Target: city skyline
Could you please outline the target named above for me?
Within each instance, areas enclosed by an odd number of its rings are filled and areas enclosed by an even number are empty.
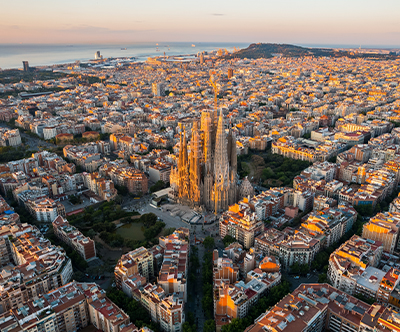
[[[400,3],[390,0],[378,2],[357,0],[350,3],[340,0],[333,3],[321,3],[314,0],[275,3],[250,1],[245,2],[223,0],[216,3],[208,0],[197,6],[178,0],[173,0],[168,2],[154,1],[147,3],[127,3],[119,0],[112,3],[104,2],[86,2],[70,1],[68,7],[46,0],[41,0],[33,3],[20,1],[9,3],[1,15],[0,43],[85,43],[186,41],[195,42],[267,42],[294,43],[302,45],[310,44],[369,45],[399,47],[400,28],[396,14],[400,9]],[[35,12],[35,16],[26,14]]]

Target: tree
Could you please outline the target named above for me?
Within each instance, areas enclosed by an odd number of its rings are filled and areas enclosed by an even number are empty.
[[[204,324],[203,331],[204,332],[215,332],[216,328],[215,330],[215,321],[212,319],[208,319],[210,320],[206,320]]]
[[[327,275],[324,273],[323,273],[319,275],[318,278],[318,283],[327,283],[328,281]]]
[[[193,328],[188,321],[187,321],[183,323],[182,326],[182,332],[194,332],[196,331],[195,327],[193,330]]]
[[[210,250],[214,249],[215,245],[214,237],[213,239],[211,236],[208,236],[204,239],[203,244],[206,250]]]
[[[224,246],[226,247],[230,244],[237,241],[235,238],[230,235],[226,235],[223,240]]]
[[[333,156],[327,160],[329,161],[327,162],[336,163],[337,157],[338,156]]]
[[[307,264],[302,264],[300,267],[300,274],[305,275],[309,272],[309,265]]]
[[[157,221],[157,215],[156,215],[153,213],[146,213],[148,214],[143,214],[139,219],[140,223],[141,221],[145,227],[148,228],[155,225]]]
[[[165,188],[166,188],[167,184],[165,183],[161,180],[157,181],[154,185],[150,187],[150,191],[151,193],[156,192]]]
[[[354,207],[358,213],[362,216],[371,216],[373,212],[373,209],[372,204],[362,205],[359,204],[359,205],[354,206]]]
[[[127,187],[125,186],[115,185],[115,187],[120,195],[125,196],[129,194],[129,191]]]
[[[298,274],[300,271],[300,266],[298,262],[295,262],[291,267],[291,272],[294,274]]]

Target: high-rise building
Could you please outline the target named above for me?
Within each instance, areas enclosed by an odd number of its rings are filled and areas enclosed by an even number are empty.
[[[95,56],[95,60],[103,59],[102,58],[102,54],[101,56],[100,51],[96,51]]]
[[[231,79],[233,76],[233,70],[234,69],[230,68],[228,70],[228,79]]]
[[[29,70],[29,62],[27,61],[23,61],[23,70],[24,72],[28,72]]]
[[[199,56],[200,60],[200,63],[201,65],[204,64],[204,56],[203,52],[201,53],[200,54],[200,58]]]
[[[192,138],[190,144],[190,153],[188,153],[188,145],[185,131],[181,134],[179,155],[177,168],[171,170],[170,182],[173,189],[173,197],[176,201],[198,207],[202,206],[211,211],[219,212],[225,210],[237,201],[237,165],[236,142],[235,133],[230,129],[227,137],[225,130],[222,110],[216,126],[216,117],[214,112],[203,112],[201,118],[201,129],[203,132],[203,143],[201,137],[197,122],[194,122],[192,130]]]
[[[153,83],[152,86],[152,90],[154,97],[160,97],[165,96],[165,89],[163,84],[161,83]]]

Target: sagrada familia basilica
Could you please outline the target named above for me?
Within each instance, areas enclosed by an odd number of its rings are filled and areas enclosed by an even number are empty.
[[[238,199],[236,137],[232,130],[226,135],[222,110],[217,121],[217,111],[203,111],[201,117],[201,124],[199,129],[198,123],[194,122],[192,128],[191,139],[189,149],[186,137],[186,130],[181,134],[179,156],[177,168],[171,169],[170,182],[173,191],[173,195],[176,202],[188,205],[197,208],[204,208],[209,211],[220,212],[228,209],[229,205],[236,203]]]

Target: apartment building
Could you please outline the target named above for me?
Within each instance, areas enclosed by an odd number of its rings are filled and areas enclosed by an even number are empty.
[[[103,331],[118,332],[125,326],[129,324],[130,320],[129,316],[118,307],[110,300],[105,296],[105,292],[103,293],[94,290],[97,286],[93,286],[89,292],[93,294],[91,297],[87,297],[88,309],[90,320],[93,325],[98,329]]]
[[[383,246],[385,252],[393,253],[398,246],[399,235],[400,225],[400,214],[396,212],[385,212],[383,213],[379,213],[370,219],[363,227],[362,237],[370,240],[382,242]]]
[[[182,241],[171,243],[166,243],[164,251],[164,258],[157,280],[157,284],[164,289],[167,294],[179,293],[185,304],[187,300],[187,274],[189,259],[188,260],[189,246],[187,240],[180,240]]]
[[[332,181],[336,176],[337,172],[337,164],[324,161],[326,162],[317,162],[312,165],[301,172],[301,175],[305,176],[306,178],[310,178],[314,180],[324,180],[328,182]]]
[[[73,332],[84,328],[90,324],[90,319],[85,295],[80,287],[79,288],[76,282],[72,282],[47,293],[43,295],[43,298],[51,304],[52,309],[55,313],[56,331]]]
[[[234,285],[227,283],[222,280],[216,280],[214,283],[214,315],[216,319],[221,321],[223,316],[228,319],[239,318],[244,318],[247,314],[250,307],[256,303],[256,297],[255,299],[256,292],[250,289],[243,291],[238,287]]]
[[[255,238],[255,249],[261,251],[264,255],[271,256],[279,257],[280,253],[280,249],[279,244],[287,238],[287,234],[274,228],[268,228],[261,234]]]
[[[13,129],[9,130],[4,128],[0,128],[0,146],[17,146],[22,144],[20,133],[18,129]]]
[[[103,199],[109,201],[114,199],[117,195],[117,191],[114,187],[114,183],[101,177],[97,172],[93,173],[83,173],[84,185],[94,193]]]
[[[141,247],[126,254],[122,255],[115,268],[114,272],[115,276],[116,284],[119,289],[122,289],[122,284],[125,280],[129,279],[136,274],[140,274],[141,276],[145,277],[147,281],[154,275],[153,256],[145,247]]]
[[[84,328],[91,324],[97,329],[106,332],[152,332],[152,330],[145,328],[140,329],[130,322],[129,316],[106,297],[106,293],[96,283],[78,283],[74,281],[52,291],[39,295],[35,299],[29,300],[18,306],[18,307],[0,314],[0,330],[6,332],[75,332]]]
[[[172,164],[170,163],[160,163],[153,165],[149,166],[148,170],[149,172],[149,177],[151,181],[155,183],[158,181],[162,181],[165,183],[169,183],[170,179],[171,169]]]
[[[15,265],[3,266],[0,281],[1,296],[0,299],[0,313],[18,307],[29,300],[67,283],[72,276],[73,272],[71,262],[63,250],[52,245],[48,240],[43,238],[39,230],[34,226],[26,224],[11,224],[0,227],[0,238],[5,239],[6,245],[2,251],[2,255],[8,256],[8,260]]]
[[[219,257],[218,250],[214,250],[213,255],[213,276],[214,284],[216,280],[222,280],[231,284],[237,283],[235,282],[239,280],[239,269],[237,265],[233,263],[232,259],[224,257]]]
[[[282,265],[282,268],[286,270],[290,268],[293,264],[297,263],[301,265],[305,264],[310,265],[313,260],[315,256],[319,251],[321,247],[319,240],[312,238],[300,232],[296,232],[298,233],[290,235],[278,244],[279,248],[279,259]]]
[[[320,242],[322,246],[328,247],[335,243],[346,233],[351,229],[357,218],[357,213],[355,209],[348,205],[340,205],[337,207],[330,207],[314,211],[309,214],[307,220],[304,221],[299,228],[299,231],[306,233],[312,237],[317,238]]]
[[[294,332],[320,332],[324,331],[341,332],[350,332],[359,331],[365,315],[371,306],[327,284],[302,284],[290,294],[285,297],[272,308],[265,313],[258,317],[254,324],[248,327],[245,332],[279,331],[285,332],[289,331]]]
[[[185,321],[184,304],[183,299],[178,296],[174,295],[170,295],[165,298],[160,302],[159,306],[159,318],[160,316],[159,322],[161,327],[163,331],[170,332],[182,332],[182,325]]]
[[[397,285],[399,284],[400,280],[400,270],[392,267],[384,275],[381,281],[380,282],[379,288],[376,296],[379,303],[388,304],[390,301],[391,294],[393,293]]]
[[[380,261],[383,251],[383,247],[382,242],[374,241],[365,239],[355,235],[343,244],[336,250],[331,255],[329,259],[329,265],[327,275],[328,279],[333,286],[350,294],[361,293],[370,297],[376,297],[380,282],[385,274],[376,268]]]
[[[65,217],[65,207],[61,203],[50,198],[46,196],[39,198],[31,197],[33,198],[25,197],[28,199],[25,199],[22,196],[25,194],[29,194],[28,192],[24,192],[18,195],[20,200],[24,199],[24,205],[30,214],[38,221],[46,222],[50,223],[59,215]]]
[[[122,186],[126,186],[129,192],[135,194],[146,194],[148,191],[148,179],[144,172],[132,167],[113,167],[107,170],[107,174],[109,178],[114,182],[112,183]]]
[[[64,242],[71,247],[87,261],[90,261],[96,258],[96,253],[95,244],[93,240],[89,238],[84,236],[80,231],[73,226],[69,224],[67,220],[60,216],[57,216],[53,222],[53,226],[54,234]]]
[[[220,237],[224,238],[227,234],[237,239],[239,243],[243,245],[247,249],[254,246],[254,240],[256,236],[264,231],[264,222],[258,218],[256,212],[252,211],[247,199],[246,198],[236,204],[229,206],[229,210],[223,213],[220,218],[219,223]]]

